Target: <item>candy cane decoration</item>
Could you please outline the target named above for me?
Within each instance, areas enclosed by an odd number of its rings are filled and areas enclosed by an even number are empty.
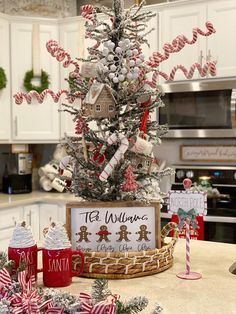
[[[185,220],[186,228],[186,274],[190,274],[190,220],[188,219]]]
[[[126,136],[120,133],[113,133],[108,139],[107,141],[109,145],[111,145],[116,144],[119,140],[121,144],[116,152],[112,158],[108,163],[100,175],[99,178],[101,181],[106,181],[107,179],[110,175],[115,167],[120,161],[127,150],[129,145],[128,138],[127,140]]]
[[[168,59],[171,53],[176,53],[183,49],[184,48],[186,44],[192,45],[193,44],[197,41],[198,35],[198,34],[204,36],[209,36],[214,33],[215,33],[215,30],[211,22],[207,21],[205,25],[208,31],[204,32],[200,29],[196,27],[197,28],[193,28],[192,32],[194,37],[190,40],[186,37],[183,35],[179,35],[171,42],[173,43],[165,43],[163,47],[164,53],[162,54],[159,52],[154,52],[152,56],[148,59],[151,61],[147,61],[147,65],[154,67],[158,66],[160,63]]]
[[[96,22],[96,18],[93,15],[94,7],[91,5],[84,5],[82,6],[81,7],[81,14],[85,19],[90,20],[93,24],[94,26]]]
[[[39,94],[39,93],[35,91],[31,91],[28,93],[23,92],[19,92],[12,96],[15,98],[15,103],[19,105],[22,104],[23,101],[26,100],[28,104],[31,104],[33,98],[36,98],[39,103],[43,103],[44,99],[48,93],[52,97],[54,102],[57,103],[62,95],[65,94],[68,98],[69,103],[73,103],[74,102],[76,98],[81,96],[81,92],[77,92],[72,95],[69,94],[71,93],[67,90],[63,89],[56,93],[49,89],[45,89],[42,93]]]
[[[152,79],[152,81],[147,81],[149,80],[144,81],[143,84],[147,84],[152,88],[156,88],[158,83],[157,80],[158,76],[162,76],[166,81],[173,81],[176,73],[179,69],[183,72],[184,76],[188,79],[192,78],[195,71],[197,69],[201,77],[205,77],[209,70],[209,73],[213,76],[217,75],[216,74],[216,61],[209,61],[202,67],[199,63],[195,63],[190,67],[189,71],[182,65],[178,65],[174,67],[169,75],[166,73],[158,70],[154,72]]]

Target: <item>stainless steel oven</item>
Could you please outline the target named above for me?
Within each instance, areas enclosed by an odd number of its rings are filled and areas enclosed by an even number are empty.
[[[182,182],[184,178],[190,178],[193,183],[199,183],[204,178],[208,178],[211,189],[217,189],[218,193],[208,195],[207,202],[208,207],[207,214],[204,218],[205,226],[204,236],[205,240],[210,241],[229,243],[233,243],[236,244],[236,167],[226,166],[213,166],[215,167],[207,166],[177,165],[172,167],[175,169],[175,174],[172,178],[172,182],[171,189],[176,190],[180,190],[184,189]],[[162,224],[164,224],[168,221],[170,221],[171,215],[167,213],[166,206],[163,206],[161,215],[162,219]]]
[[[236,132],[236,78],[218,79],[191,81],[168,83],[159,86],[160,90],[164,95],[162,99],[166,107],[160,107],[158,114],[158,120],[160,124],[168,124],[169,128],[169,131],[166,137],[184,138],[191,138],[195,137],[202,138],[215,138],[236,137]]]

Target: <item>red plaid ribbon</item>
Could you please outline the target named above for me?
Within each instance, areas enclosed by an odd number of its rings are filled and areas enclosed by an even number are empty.
[[[79,299],[83,304],[82,303],[82,308],[86,314],[115,314],[116,305],[116,301],[120,298],[120,295],[117,294],[113,295],[110,301],[108,300],[101,301],[97,303],[94,305],[89,304],[89,303],[91,299],[91,295],[84,293],[80,293]]]

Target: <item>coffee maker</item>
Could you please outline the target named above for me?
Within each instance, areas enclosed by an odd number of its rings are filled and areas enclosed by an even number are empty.
[[[30,153],[16,153],[14,154],[10,153],[5,155],[5,167],[2,180],[2,185],[3,193],[11,194],[15,194],[28,193],[32,192],[32,165],[33,155]]]

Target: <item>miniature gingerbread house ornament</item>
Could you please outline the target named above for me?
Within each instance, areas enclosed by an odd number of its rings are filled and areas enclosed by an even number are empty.
[[[129,152],[128,155],[129,155],[128,157],[135,172],[136,170],[142,173],[149,173],[149,174],[157,171],[158,167],[157,159],[151,156],[147,156],[131,152]]]
[[[98,82],[94,82],[92,85],[83,102],[83,106],[84,114],[85,116],[89,116],[95,118],[111,118],[115,116],[116,112],[116,102],[111,90],[109,86]]]

